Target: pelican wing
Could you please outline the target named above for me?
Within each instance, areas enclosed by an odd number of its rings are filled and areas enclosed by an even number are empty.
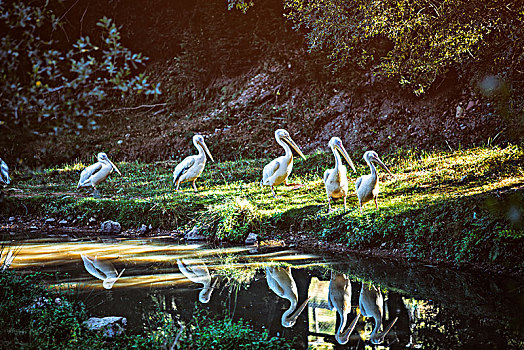
[[[355,183],[356,190],[358,191],[359,188],[362,182],[363,178],[362,176],[358,178]]]
[[[99,279],[103,280],[107,277],[100,273],[95,266],[93,260],[85,254],[81,254],[81,257],[83,261],[85,269],[93,276]]]
[[[181,177],[188,172],[191,167],[195,164],[195,156],[190,156],[188,157],[187,157],[180,163],[176,166],[174,171],[173,174],[174,180],[172,182],[176,184]]]
[[[85,168],[81,173],[79,182],[77,188],[84,186],[90,181],[88,181],[91,177],[91,176],[101,169],[103,165],[101,162],[98,162],[94,164]]]
[[[274,291],[278,296],[282,297],[284,294],[284,290],[281,286],[279,282],[273,275],[272,271],[275,269],[266,267],[266,278],[268,285],[272,291]]]
[[[97,270],[101,271],[102,273],[106,275],[106,278],[116,278],[117,276],[117,272],[115,268],[112,263],[106,260],[100,259],[96,256],[93,261],[93,265],[95,266]]]
[[[273,160],[264,167],[263,172],[263,183],[267,185],[266,181],[276,173],[280,166],[279,159],[279,158]]]

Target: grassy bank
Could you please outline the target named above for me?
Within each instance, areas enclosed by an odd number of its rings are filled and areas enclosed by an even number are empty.
[[[4,202],[4,211],[9,215],[29,213],[59,219],[77,220],[86,223],[90,218],[118,220],[124,227],[137,227],[143,224],[170,229],[189,229],[197,224],[205,234],[218,239],[241,242],[250,231],[268,238],[283,238],[290,231],[357,249],[378,247],[401,250],[410,257],[454,262],[493,263],[523,268],[520,254],[524,239],[523,221],[524,149],[518,145],[504,148],[484,147],[446,152],[439,151],[431,153],[402,150],[381,157],[398,179],[382,174],[378,212],[371,203],[364,206],[364,214],[360,215],[355,194],[348,198],[348,211],[344,212],[340,201],[334,206],[335,211],[327,213],[325,193],[321,177],[325,169],[333,166],[333,155],[319,152],[307,156],[306,160],[296,159],[291,181],[305,184],[297,189],[278,187],[277,192],[282,198],[273,199],[268,188],[259,186],[262,169],[269,159],[256,159],[207,164],[202,177],[197,182],[200,193],[194,194],[188,184],[183,185],[183,192],[175,194],[171,186],[174,163],[164,162],[151,164],[133,163],[117,163],[124,176],[120,177],[115,173],[99,188],[104,199],[92,199],[86,191],[75,191],[80,171],[86,164],[72,164],[30,173],[13,173],[14,186],[23,191],[9,196]],[[351,182],[369,171],[359,155],[351,154],[359,174],[349,173]]]

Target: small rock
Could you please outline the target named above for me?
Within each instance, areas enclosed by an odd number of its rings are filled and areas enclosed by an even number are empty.
[[[30,226],[30,230],[36,230],[39,228],[36,226]]]
[[[14,222],[15,221],[15,217],[9,217],[8,221],[10,222]]]
[[[101,224],[101,233],[109,233],[113,234],[115,233],[117,234],[121,232],[121,226],[118,222],[110,220],[106,221]]]
[[[138,234],[141,235],[145,234],[148,230],[147,226],[143,224],[142,224],[140,228],[138,230]]]
[[[96,219],[92,217],[90,218],[89,218],[88,222],[91,223],[97,222],[96,221]]]
[[[55,222],[56,220],[53,218],[49,218],[45,220],[46,225],[47,224],[51,224]]]
[[[249,233],[248,237],[246,238],[245,243],[247,245],[251,245],[255,244],[258,240],[258,236],[257,235],[253,233]]]
[[[461,118],[464,114],[464,109],[461,105],[457,105],[456,110],[456,118]]]
[[[89,330],[97,332],[102,332],[102,335],[107,338],[112,338],[123,333],[127,324],[127,319],[124,317],[110,316],[112,317],[97,318],[99,317],[92,317],[82,323]]]
[[[199,234],[199,229],[196,225],[194,228],[184,234],[184,239],[189,240],[206,240],[206,236]]]
[[[475,106],[477,104],[473,101],[469,101],[468,106],[467,104],[466,110],[468,110]]]
[[[68,223],[68,221],[64,219],[62,220],[60,220],[59,223],[61,225],[67,225]]]

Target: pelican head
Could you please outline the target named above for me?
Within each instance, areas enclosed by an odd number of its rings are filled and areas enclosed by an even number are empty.
[[[204,141],[203,135],[197,134],[193,136],[193,142],[195,146],[197,149],[201,149],[202,148],[207,154],[212,161],[214,161],[214,160],[211,154]]]
[[[199,294],[199,301],[202,303],[207,303],[210,301],[211,295],[214,289],[215,289],[218,282],[218,279],[216,279],[212,286],[206,287],[203,288]]]
[[[332,137],[329,142],[328,144],[329,146],[333,151],[338,150],[346,160],[352,169],[356,172],[356,169],[353,163],[344,147],[340,138],[338,137]]]
[[[112,289],[112,288],[114,284],[122,275],[125,270],[125,267],[118,275],[117,277],[113,277],[107,278],[103,280],[103,287],[106,289]]]
[[[375,151],[366,151],[364,154],[363,158],[369,165],[372,161],[373,162],[378,164],[391,175],[394,176],[387,167],[380,159],[378,155]]]
[[[305,160],[305,156],[296,144],[291,138],[288,132],[284,129],[277,129],[275,132],[275,137],[277,141],[278,142],[282,140],[286,142],[289,145]]]
[[[294,306],[293,302],[287,311],[283,313],[281,321],[282,326],[289,328],[294,326],[299,316],[308,304],[310,298],[309,297],[293,312]]]
[[[108,157],[106,153],[102,152],[100,152],[97,156],[97,160],[100,162],[108,162],[116,172],[120,175],[122,175],[118,168],[116,166]]]

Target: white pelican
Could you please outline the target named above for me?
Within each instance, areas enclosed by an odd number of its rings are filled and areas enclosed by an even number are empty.
[[[362,206],[373,199],[378,211],[378,206],[377,199],[379,191],[379,183],[378,176],[376,168],[373,163],[375,162],[387,171],[390,175],[394,176],[386,166],[380,159],[377,153],[373,151],[366,151],[363,157],[366,162],[370,168],[371,174],[362,176],[357,179],[355,183],[356,189],[357,194],[359,202],[360,212],[362,215]]]
[[[93,276],[103,281],[103,287],[106,289],[111,289],[116,281],[119,279],[125,270],[125,268],[118,274],[112,263],[106,260],[100,260],[96,255],[94,259],[84,254],[81,254],[85,269]]]
[[[9,169],[6,163],[0,158],[0,185],[9,185],[11,180],[8,172]]]
[[[356,170],[354,165],[342,144],[342,141],[337,137],[332,137],[328,144],[332,151],[335,157],[335,168],[326,170],[324,174],[323,179],[325,185],[328,202],[328,210],[331,211],[331,198],[338,198],[343,197],[344,201],[344,208],[346,211],[346,199],[348,192],[348,188],[347,169],[342,163],[339,151],[356,173]]]
[[[7,249],[7,253],[4,258],[3,255],[3,250],[1,246],[0,249],[0,271],[3,271],[9,268],[13,261],[15,256],[13,253],[13,251],[9,249]]]
[[[292,276],[290,267],[285,268],[279,267],[266,267],[266,278],[269,288],[280,297],[288,300],[291,302],[289,309],[284,312],[281,319],[282,326],[287,327],[293,327],[298,317],[305,308],[309,300],[309,298],[304,301],[297,310],[298,298],[298,292],[296,284]]]
[[[288,184],[287,179],[292,170],[293,164],[293,155],[290,146],[304,159],[306,159],[302,152],[292,139],[287,131],[283,129],[279,129],[275,131],[275,136],[277,143],[283,147],[285,151],[285,155],[277,158],[273,160],[264,167],[263,172],[263,178],[260,185],[270,185],[273,197],[276,197],[273,187],[283,183],[287,186],[297,185],[295,184]]]
[[[195,192],[198,192],[195,184],[196,180],[201,174],[205,166],[206,160],[206,153],[213,162],[214,160],[207,147],[202,136],[197,134],[193,136],[193,143],[198,150],[199,154],[187,157],[175,167],[173,174],[173,183],[176,187],[177,193],[181,183],[187,181],[191,181]]]
[[[349,340],[350,335],[356,325],[360,315],[358,311],[356,316],[348,327],[346,331],[343,330],[347,322],[348,316],[351,310],[351,296],[352,290],[350,281],[345,274],[335,273],[332,270],[329,287],[328,296],[328,305],[331,310],[335,309],[341,317],[341,322],[335,336],[338,343],[342,345],[346,344]]]
[[[211,295],[216,286],[218,279],[216,279],[214,284],[211,287],[211,276],[205,264],[187,260],[177,259],[177,264],[181,273],[187,278],[194,283],[202,284],[203,288],[199,294],[199,301],[202,303],[207,303],[210,301]]]
[[[122,174],[118,169],[109,159],[106,153],[102,152],[98,154],[97,159],[98,161],[94,164],[85,168],[81,173],[79,183],[78,181],[77,189],[81,187],[87,187],[92,186],[94,190],[93,195],[95,198],[99,198],[100,196],[96,186],[107,178],[110,173],[114,170],[120,175]]]
[[[372,344],[380,344],[396,322],[398,318],[397,316],[382,333],[378,333],[382,325],[383,311],[384,301],[383,296],[380,290],[373,286],[362,282],[362,286],[359,298],[359,305],[362,315],[366,317],[373,317],[375,321],[375,325],[370,335],[370,340]]]

